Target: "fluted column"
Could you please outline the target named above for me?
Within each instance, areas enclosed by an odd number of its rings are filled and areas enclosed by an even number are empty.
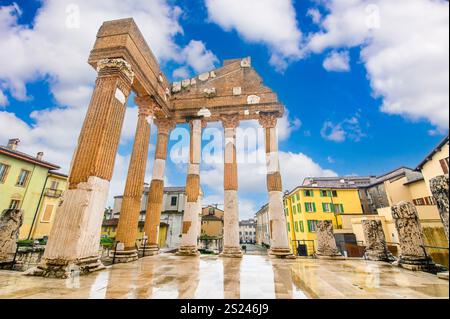
[[[164,192],[164,180],[169,138],[170,131],[174,129],[176,122],[170,119],[159,119],[154,122],[158,128],[158,133],[152,179],[149,192],[145,224],[144,227],[144,231],[147,237],[147,241],[142,243],[146,247],[140,247],[146,256],[158,254],[159,250],[158,242],[160,222]]]
[[[200,193],[200,173],[201,151],[201,141],[202,129],[206,123],[205,123],[200,119],[195,119],[190,122],[191,135],[190,144],[190,160],[188,168],[188,173],[186,185],[186,200],[183,221],[181,246],[177,254],[185,256],[196,256],[199,254],[197,248],[199,215],[198,214],[200,209],[201,201],[199,201]]]
[[[282,186],[282,182],[280,170],[278,150],[277,121],[277,116],[272,113],[261,113],[259,122],[265,130],[266,153],[267,169],[267,184],[269,195],[269,227],[271,247],[269,254],[280,258],[293,257],[289,247],[287,229],[286,218],[284,212],[284,208]]]
[[[222,116],[222,123],[225,130],[225,143],[224,166],[224,239],[224,249],[221,255],[223,257],[230,257],[241,258],[243,254],[240,248],[239,227],[238,188],[238,173],[237,166],[236,143],[236,129],[239,124],[239,114]]]
[[[65,278],[74,266],[80,267],[81,275],[96,270],[103,268],[98,256],[100,237],[100,230],[107,198],[126,108],[126,104],[134,77],[130,64],[122,59],[106,59],[98,62],[98,76],[93,94],[80,135],[75,153],[69,181],[69,188],[64,195],[64,201],[58,209],[42,262],[35,274],[53,277]]]
[[[115,262],[120,263],[124,263],[134,261],[138,259],[138,253],[136,247],[136,242],[138,231],[138,227],[141,204],[141,200],[144,188],[145,174],[147,163],[150,137],[151,123],[155,108],[157,104],[151,96],[136,97],[135,102],[139,107],[138,120],[133,148],[128,173],[122,204],[117,232],[116,238],[116,242],[120,242],[117,249]]]

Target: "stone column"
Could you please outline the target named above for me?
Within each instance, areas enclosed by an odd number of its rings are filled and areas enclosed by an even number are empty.
[[[178,255],[187,256],[198,256],[199,254],[197,249],[198,233],[198,220],[199,218],[198,213],[201,207],[198,207],[200,203],[199,199],[200,195],[200,173],[201,151],[201,141],[202,129],[205,123],[200,119],[195,119],[190,122],[191,135],[190,144],[190,160],[188,168],[188,173],[186,185],[186,199],[182,230],[182,239],[181,246],[177,253]]]
[[[63,202],[57,211],[55,220],[49,238],[42,263],[30,274],[51,277],[66,278],[73,267],[80,267],[80,273],[84,274],[104,268],[100,261],[98,255],[100,239],[100,231],[107,199],[126,108],[126,103],[131,90],[134,77],[130,64],[122,59],[106,59],[98,62],[98,76],[93,94],[81,132],[73,159],[68,189],[65,193]]]
[[[238,173],[236,147],[236,129],[239,124],[239,115],[222,116],[222,123],[225,130],[225,143],[224,166],[224,192],[225,196],[224,201],[224,248],[221,257],[227,257],[242,258],[243,255],[240,247],[239,228],[239,213],[238,190]]]
[[[269,254],[280,258],[295,258],[290,250],[288,241],[287,226],[286,218],[284,212],[284,207],[282,187],[282,182],[280,170],[278,150],[277,121],[277,115],[270,113],[261,113],[259,122],[265,130],[266,153],[267,169],[267,184],[269,195],[269,232],[271,247]]]
[[[320,259],[327,259],[331,258],[334,259],[338,259],[343,258],[340,252],[337,247],[334,235],[332,221],[325,220],[327,221],[318,221],[316,229],[317,235],[317,240],[318,246],[316,252],[316,257]]]
[[[421,226],[416,208],[411,202],[400,202],[399,204],[392,207],[392,214],[399,237],[401,256],[400,254],[399,266],[412,270],[421,270],[428,271],[434,269],[435,266],[431,259],[427,256],[424,246],[425,245]]]
[[[163,202],[164,190],[164,182],[166,162],[168,148],[169,134],[174,128],[176,124],[172,119],[159,119],[154,122],[158,128],[158,133],[152,179],[149,192],[144,230],[147,239],[146,246],[141,248],[145,255],[146,256],[152,256],[159,253],[159,248],[158,244],[160,221]]]
[[[157,105],[153,98],[149,96],[137,97],[135,101],[139,108],[139,112],[134,144],[130,162],[120,215],[116,238],[116,242],[120,242],[116,251],[115,262],[120,263],[125,263],[134,261],[138,259],[138,253],[136,245],[136,241],[138,233],[138,227],[141,205],[141,201],[144,188],[145,174],[147,165],[151,125],[153,114]]]
[[[449,241],[449,175],[438,176],[430,181],[430,185],[431,191],[437,203],[437,205],[447,238]]]
[[[383,261],[390,262],[396,260],[389,251],[386,242],[385,235],[383,229],[381,220],[362,220],[362,224],[366,243],[366,255],[369,260],[376,261]]]

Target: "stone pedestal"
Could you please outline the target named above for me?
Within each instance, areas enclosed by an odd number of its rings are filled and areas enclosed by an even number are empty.
[[[399,204],[392,207],[392,214],[399,237],[401,254],[399,261],[399,266],[410,270],[434,272],[436,268],[431,258],[427,256],[424,246],[425,245],[423,237],[423,233],[415,206],[409,202],[400,202]]]
[[[143,255],[143,257],[146,257],[158,255],[160,252],[158,245],[152,244],[148,244],[150,245],[141,246],[139,249],[139,253]]]
[[[1,213],[0,219],[0,264],[5,263],[12,262],[15,252],[17,248],[17,242],[19,237],[20,229],[23,223],[24,215],[22,210],[6,210]]]
[[[114,257],[114,250],[110,255],[111,260],[114,259],[114,264],[126,263],[133,262],[138,260],[138,251],[136,249],[132,250],[116,251]]]
[[[391,262],[395,261],[395,257],[389,252],[386,242],[385,235],[383,229],[381,220],[363,220],[362,223],[366,245],[366,255],[369,260],[376,261],[382,261]]]
[[[430,185],[431,191],[436,201],[442,222],[444,226],[445,233],[447,237],[447,240],[449,240],[449,174],[441,176],[434,178],[430,181]]]
[[[318,221],[316,229],[318,246],[315,255],[317,258],[324,259],[344,259],[344,258],[338,249],[336,243],[333,230],[333,226],[332,222],[327,220],[328,221]]]
[[[271,113],[260,113],[260,117],[259,122],[265,130],[266,156],[267,168],[267,187],[269,195],[269,232],[271,247],[268,255],[280,258],[295,258],[290,249],[288,240],[286,215],[285,217],[282,183],[279,160],[278,147],[277,120],[278,122],[277,114]]]

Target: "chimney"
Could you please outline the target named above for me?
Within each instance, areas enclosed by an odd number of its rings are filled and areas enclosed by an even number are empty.
[[[7,148],[14,151],[17,149],[18,145],[20,142],[21,141],[17,138],[13,138],[15,139],[10,139],[8,142]]]
[[[42,152],[38,152],[36,158],[36,159],[41,160],[43,159],[44,153]]]

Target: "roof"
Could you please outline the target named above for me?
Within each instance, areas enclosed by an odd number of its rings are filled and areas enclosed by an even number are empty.
[[[68,177],[68,175],[58,172],[53,171],[49,171],[49,174],[57,176],[63,178],[67,179]]]
[[[421,170],[426,163],[431,160],[434,155],[441,150],[444,145],[448,143],[449,143],[449,135],[448,135],[432,150],[418,166],[416,169],[417,170]]]
[[[59,170],[61,167],[52,163],[40,160],[35,157],[22,152],[16,150],[12,150],[6,147],[2,146],[0,146],[0,154],[4,154],[11,157],[25,161],[32,164],[41,166],[50,170]]]

